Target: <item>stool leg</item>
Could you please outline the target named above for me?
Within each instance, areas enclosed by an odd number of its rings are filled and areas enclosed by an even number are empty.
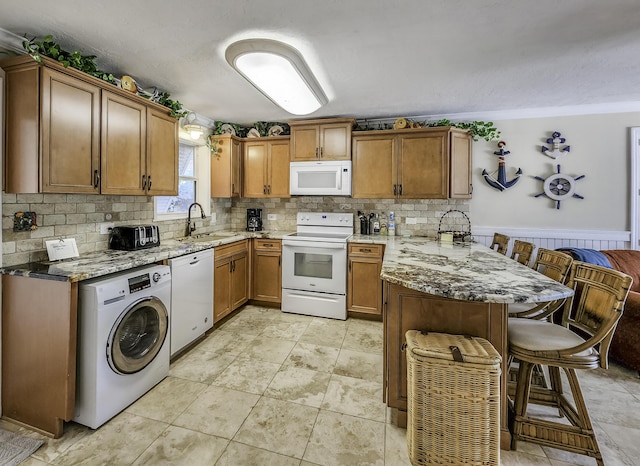
[[[531,380],[534,364],[524,361],[519,361],[520,367],[519,365],[518,378],[516,388],[514,407],[515,414],[514,425],[514,430],[511,445],[511,449],[514,450],[517,448],[517,441],[522,431],[522,421],[526,416],[527,405],[531,387]]]

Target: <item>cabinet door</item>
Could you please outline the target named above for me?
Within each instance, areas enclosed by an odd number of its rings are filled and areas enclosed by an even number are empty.
[[[256,300],[281,303],[281,251],[254,251],[253,272],[253,291],[252,298]]]
[[[359,135],[353,137],[353,161],[352,198],[395,198],[394,190],[397,185],[396,140],[395,135]]]
[[[269,141],[268,149],[269,153],[267,172],[268,174],[267,192],[269,197],[286,198],[290,197],[289,187],[290,181],[290,174],[289,165],[290,161],[289,154],[289,139],[276,141]]]
[[[381,258],[365,257],[350,257],[348,261],[348,278],[347,301],[347,311],[359,312],[377,315],[382,315],[382,283],[380,276],[382,262]]]
[[[224,198],[239,197],[241,189],[241,144],[239,140],[230,135],[214,135],[212,138],[217,148],[221,149],[219,153],[211,157],[211,197],[215,198],[220,197]]]
[[[41,103],[42,121],[42,192],[77,193],[99,193],[100,109],[100,88],[53,70],[43,68],[41,88],[42,94]]]
[[[398,177],[400,188],[400,198],[440,198],[445,199],[448,195],[448,155],[447,151],[448,137],[448,132],[435,132],[427,134],[416,134],[398,135]]]
[[[231,312],[231,284],[230,280],[231,274],[231,257],[220,259],[216,259],[214,263],[214,324]]]
[[[146,107],[141,104],[103,90],[102,95],[102,112],[101,173],[102,177],[101,184],[103,194],[111,194],[138,195],[145,194],[143,187],[143,176],[145,176],[146,142]]]
[[[267,141],[247,142],[244,143],[244,181],[243,185],[244,193],[244,197],[251,198],[262,198],[266,196],[267,192],[267,183],[266,179],[267,163]]]
[[[317,160],[319,153],[319,144],[318,137],[319,126],[317,125],[299,126],[291,127],[290,161],[294,161]]]
[[[147,132],[146,185],[147,195],[178,195],[178,128],[176,119],[158,110],[149,108],[147,112]]]
[[[450,187],[449,198],[472,198],[472,141],[470,135],[453,132],[450,135]]]
[[[233,256],[231,278],[232,282],[231,291],[231,302],[232,310],[236,309],[247,301],[249,296],[249,269],[248,252],[246,251]]]
[[[230,142],[231,146],[231,197],[240,197],[242,190],[242,146],[240,141],[232,138]]]
[[[319,158],[322,160],[351,160],[351,131],[352,123],[337,123],[333,124],[324,124],[319,126],[319,147],[320,145]]]

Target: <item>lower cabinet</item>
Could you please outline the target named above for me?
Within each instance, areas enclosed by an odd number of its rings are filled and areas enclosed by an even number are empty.
[[[281,240],[261,239],[254,239],[253,258],[253,288],[252,299],[262,301],[277,303],[281,302],[282,285],[281,280]]]
[[[382,283],[380,276],[384,249],[384,245],[378,244],[350,243],[348,246],[347,311],[371,314],[382,316]]]
[[[243,240],[214,248],[214,324],[246,302],[249,297],[249,274],[250,270],[248,240]]]

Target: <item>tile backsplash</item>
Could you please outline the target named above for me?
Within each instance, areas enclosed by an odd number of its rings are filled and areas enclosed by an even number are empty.
[[[80,254],[108,248],[108,234],[100,234],[100,223],[109,221],[117,225],[137,225],[154,223],[160,227],[161,239],[171,239],[185,236],[185,219],[153,222],[153,198],[148,196],[79,195],[75,194],[3,194],[2,233],[2,251],[3,265],[8,266],[29,262],[47,260],[45,241],[60,238],[75,238]],[[210,225],[210,217],[204,220],[196,218],[197,233],[227,230],[244,230],[246,226],[246,208],[262,208],[264,229],[275,231],[293,231],[296,227],[296,212],[301,211],[337,211],[351,212],[355,215],[358,210],[366,212],[396,212],[396,235],[436,236],[441,215],[451,209],[456,209],[469,214],[469,200],[407,200],[385,199],[354,199],[346,197],[316,196],[303,196],[294,198],[254,199],[211,199],[211,212],[216,214],[216,224]],[[14,213],[27,211],[36,212],[38,226],[37,230],[13,232]],[[416,224],[405,224],[406,218],[415,218]],[[275,215],[275,220],[268,220],[269,213]],[[355,229],[359,233],[359,224],[356,220]],[[107,214],[111,214],[111,219],[107,220]]]

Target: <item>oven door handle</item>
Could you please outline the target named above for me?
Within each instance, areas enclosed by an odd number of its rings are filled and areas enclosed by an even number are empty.
[[[302,248],[311,248],[334,249],[346,249],[346,243],[331,243],[312,241],[303,241],[289,242],[285,240],[283,243],[283,247]]]

